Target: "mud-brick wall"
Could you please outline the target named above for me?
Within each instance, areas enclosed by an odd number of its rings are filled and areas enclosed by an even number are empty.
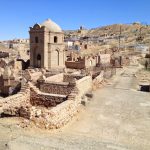
[[[4,115],[15,116],[22,116],[22,114],[20,114],[20,109],[22,106],[26,106],[30,105],[30,90],[27,88],[23,89],[21,89],[21,91],[17,94],[10,96],[6,98],[1,98],[0,101],[0,106],[2,110],[2,112],[0,112]]]
[[[67,96],[54,94],[41,93],[43,92],[39,93],[35,93],[34,91],[31,91],[31,96],[30,101],[32,105],[36,106],[40,106],[49,107],[56,106],[56,105],[61,103],[65,101],[67,98]]]
[[[92,89],[92,77],[91,76],[87,76],[85,77],[84,77],[81,79],[77,81],[76,80],[76,85],[79,91],[80,96],[84,95],[84,94]]]
[[[47,82],[63,82],[63,73],[59,73],[61,74],[58,74],[51,76],[47,78],[46,79]]]
[[[66,95],[70,94],[73,88],[73,85],[71,85],[68,83],[63,82],[61,83],[52,82],[50,83],[44,82],[46,83],[41,83],[40,85],[40,89],[41,91],[46,93],[57,94]]]
[[[78,80],[84,77],[83,75],[78,75],[68,74],[64,74],[64,75],[63,81],[66,82],[75,82],[73,81]]]
[[[85,67],[85,62],[84,61],[76,62],[67,61],[65,62],[66,68],[77,69],[84,69]]]
[[[40,128],[43,127],[49,129],[59,128],[63,126],[68,123],[71,119],[78,111],[79,106],[80,104],[73,100],[72,102],[72,100],[68,101],[68,100],[64,102],[48,110],[47,111],[44,107],[44,109],[42,109],[41,114],[42,117],[36,117],[32,116],[31,119],[32,121],[36,122],[36,126]]]
[[[102,72],[93,80],[93,89],[95,89],[99,87],[100,87],[101,84],[104,79],[104,71],[100,71]]]
[[[104,71],[100,71],[102,72],[93,80],[93,84],[97,84],[102,82],[104,78]]]

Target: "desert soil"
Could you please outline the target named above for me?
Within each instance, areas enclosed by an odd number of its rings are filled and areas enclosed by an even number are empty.
[[[0,150],[150,150],[150,93],[142,92],[138,91],[136,85],[136,79],[134,75],[138,68],[130,66],[131,67],[126,68],[125,72],[119,75],[110,80],[108,84],[104,87],[95,91],[93,99],[86,103],[86,106],[81,106],[81,111],[75,116],[71,122],[64,127],[60,129],[53,131],[44,130],[33,127],[28,127],[22,128],[18,126],[22,120],[17,118],[0,118]]]

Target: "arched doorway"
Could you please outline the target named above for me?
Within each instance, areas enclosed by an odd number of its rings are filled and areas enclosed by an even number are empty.
[[[39,53],[37,56],[37,67],[40,68],[41,66],[41,55]]]
[[[56,50],[52,51],[52,62],[51,60],[52,67],[56,67],[60,66],[60,51],[58,49],[54,49]]]

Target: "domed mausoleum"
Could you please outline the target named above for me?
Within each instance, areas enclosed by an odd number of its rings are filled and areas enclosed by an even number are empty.
[[[41,26],[45,26],[49,31],[54,32],[62,32],[62,30],[59,25],[56,24],[56,23],[49,19],[48,19],[42,23]]]
[[[29,30],[30,38],[30,66],[36,68],[42,68],[49,69],[47,70],[58,68],[64,68],[65,64],[64,39],[64,34],[60,26],[56,24],[56,23],[49,19],[47,19],[47,20],[40,24],[36,24],[32,27],[30,27],[30,32]]]

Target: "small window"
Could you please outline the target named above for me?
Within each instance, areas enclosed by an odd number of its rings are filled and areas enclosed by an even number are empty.
[[[39,41],[38,37],[35,37],[35,43],[38,43]]]
[[[87,49],[87,44],[86,45],[85,43],[84,48]]]
[[[57,43],[58,41],[58,40],[57,36],[54,36],[54,43]]]
[[[90,60],[90,66],[92,66],[92,60]]]

